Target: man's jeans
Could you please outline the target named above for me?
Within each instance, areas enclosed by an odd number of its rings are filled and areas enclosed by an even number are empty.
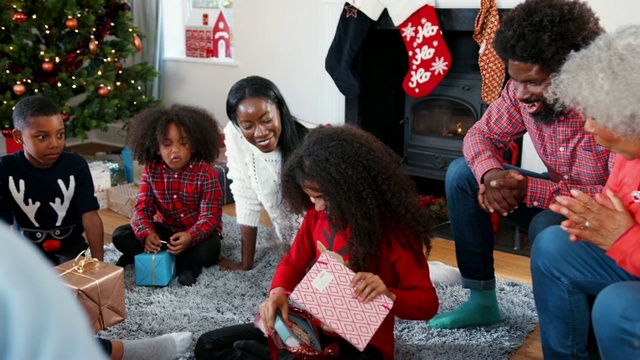
[[[597,295],[592,311],[593,326],[602,359],[640,359],[640,308],[637,303],[640,298],[640,279],[621,269],[602,249],[590,243],[582,241],[572,242],[568,239],[568,234],[559,226],[552,226],[540,233],[534,242],[531,254],[531,267],[534,296],[539,319],[544,359],[588,359],[587,342],[590,317],[589,311],[588,295]]]
[[[494,261],[493,257],[494,245],[494,235],[490,217],[478,204],[477,195],[480,187],[463,157],[455,160],[448,166],[445,182],[445,189],[452,231],[455,242],[457,262],[462,276],[462,287],[481,290],[495,288]],[[528,229],[528,238],[531,243],[541,231],[552,225],[559,224],[566,217],[540,208],[529,208],[521,202],[517,210],[505,217],[520,228]],[[504,165],[504,169],[516,169],[528,177],[548,178],[547,174],[540,174],[510,166]]]

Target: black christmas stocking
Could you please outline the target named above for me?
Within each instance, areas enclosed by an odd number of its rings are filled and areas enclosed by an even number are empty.
[[[328,51],[325,61],[325,68],[334,81],[341,93],[347,97],[357,97],[360,92],[360,82],[358,76],[354,71],[351,65],[354,57],[370,28],[379,17],[384,9],[384,7],[376,1],[367,0],[361,1],[352,0],[346,3],[340,16],[334,38]]]

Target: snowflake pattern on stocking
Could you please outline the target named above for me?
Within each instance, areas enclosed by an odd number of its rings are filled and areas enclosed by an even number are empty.
[[[448,72],[451,60],[451,56],[442,37],[442,33],[438,24],[433,7],[425,6],[407,19],[399,26],[407,51],[409,59],[409,71],[404,80],[403,87],[407,94],[414,97],[422,97],[428,95],[440,82]]]

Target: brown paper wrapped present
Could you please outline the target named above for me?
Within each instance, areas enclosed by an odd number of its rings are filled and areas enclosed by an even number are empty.
[[[95,259],[87,259],[80,256],[74,260],[68,261],[55,267],[61,273],[61,277],[68,287],[72,289],[86,310],[95,332],[103,330],[124,320],[126,316],[124,296],[124,271],[122,267],[102,262]]]

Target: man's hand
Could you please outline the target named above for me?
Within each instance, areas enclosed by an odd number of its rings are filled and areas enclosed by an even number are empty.
[[[491,213],[496,212],[503,216],[506,216],[517,208],[519,203],[525,199],[527,193],[528,183],[528,178],[516,170],[491,169],[483,177],[483,183],[484,187],[481,185],[478,195],[479,205],[486,211]]]
[[[192,240],[192,236],[187,232],[178,232],[171,236],[167,245],[168,250],[167,251],[172,254],[178,255],[184,252],[191,244]]]

